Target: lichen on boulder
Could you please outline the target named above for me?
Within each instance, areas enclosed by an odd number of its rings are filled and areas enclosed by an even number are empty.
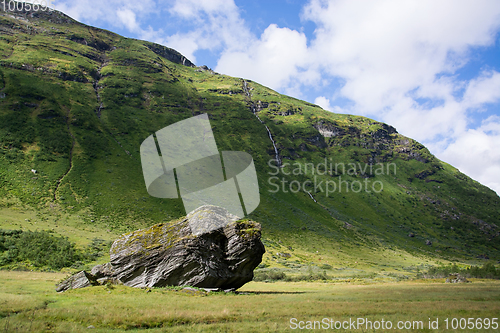
[[[95,266],[89,274],[95,281],[114,281],[133,287],[190,286],[215,289],[237,289],[253,279],[253,270],[261,263],[265,248],[261,241],[261,225],[251,220],[235,221],[225,209],[212,206],[202,206],[189,214],[186,218],[176,222],[159,224],[123,235],[113,243],[110,252],[110,263]],[[210,218],[219,223],[222,217],[229,220],[225,226],[198,236],[194,235],[190,226],[194,219],[199,219],[205,223],[210,223]],[[70,288],[58,288],[61,292]]]

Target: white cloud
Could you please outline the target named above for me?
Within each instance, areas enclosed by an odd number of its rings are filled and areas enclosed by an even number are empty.
[[[144,0],[140,1],[130,0],[108,0],[104,1],[96,0],[58,0],[53,1],[55,9],[63,12],[76,20],[92,23],[98,25],[102,25],[102,20],[116,27],[121,26],[125,26],[132,32],[136,32],[140,23],[136,21],[136,17],[142,17],[147,14],[157,11],[157,4],[155,0]]]
[[[176,0],[170,8],[170,12],[177,15],[187,19],[197,19],[201,16],[205,14],[212,15],[220,15],[220,13],[233,13],[233,15],[228,15],[226,16],[231,17],[235,17],[239,16],[234,14],[238,12],[238,9],[233,0]]]
[[[250,78],[270,87],[274,89],[294,89],[298,83],[304,83],[318,78],[318,74],[313,71],[305,71],[300,68],[305,67],[308,63],[307,40],[305,34],[286,28],[280,28],[276,25],[272,24],[264,31],[258,40],[257,39],[248,44],[243,50],[228,50],[222,53],[215,71],[217,71],[239,77]]]
[[[233,0],[175,0],[169,10],[170,14],[178,17],[193,26],[189,31],[175,34],[165,38],[165,43],[171,47],[175,48],[193,61],[195,52],[202,49],[214,51],[227,50],[241,50],[252,41],[252,37],[244,21],[240,16],[239,11]]]
[[[494,31],[498,28],[500,15],[500,2],[417,1],[325,1],[313,0],[305,9],[303,17],[316,23],[318,27],[311,51],[318,58],[317,62],[324,64],[323,68],[333,76],[340,76],[347,81],[340,93],[344,96],[356,102],[356,112],[370,115],[393,105],[410,90],[434,83],[438,73],[452,73],[456,68],[464,63],[468,48],[472,46],[489,45],[494,41]]]
[[[127,27],[129,31],[134,32],[140,32],[141,30],[137,21],[136,20],[136,14],[131,10],[127,8],[122,8],[124,9],[118,9],[116,12],[118,18],[123,25]]]
[[[480,128],[474,129],[469,129],[454,142],[438,153],[442,159],[456,167],[464,173],[470,175],[476,180],[488,186],[500,195],[500,148],[500,117],[496,116],[492,116],[484,120]]]
[[[314,104],[318,105],[325,110],[332,111],[334,111],[334,108],[331,106],[330,101],[329,99],[323,96],[320,96],[315,99]]]
[[[468,107],[472,108],[479,107],[483,104],[488,103],[494,103],[500,101],[500,73],[495,71],[490,71],[486,72],[483,72],[481,76],[469,82],[468,86],[463,98],[463,103]]]

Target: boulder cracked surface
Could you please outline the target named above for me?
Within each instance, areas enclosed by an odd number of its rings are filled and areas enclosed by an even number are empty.
[[[113,243],[110,252],[110,263],[95,266],[90,273],[84,272],[92,280],[102,284],[109,280],[133,287],[191,286],[203,288],[237,289],[253,279],[253,270],[261,263],[265,248],[261,241],[261,225],[250,220],[230,222],[221,228],[198,236],[194,236],[189,225],[198,219],[206,223],[210,220],[219,221],[223,219],[234,221],[233,217],[223,208],[211,206],[203,206],[190,213],[186,218],[174,223],[158,224],[146,229],[139,230],[123,235]],[[64,291],[75,287],[66,282],[74,276],[58,285],[58,291]],[[92,285],[88,283],[81,287]]]

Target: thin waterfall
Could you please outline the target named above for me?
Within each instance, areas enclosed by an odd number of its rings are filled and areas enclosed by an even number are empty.
[[[314,198],[310,192],[304,189],[304,190],[310,197],[316,204],[317,202],[315,198]]]
[[[278,166],[281,166],[281,162],[275,140],[274,139],[270,130],[266,124],[261,120],[257,113],[257,109],[255,104],[251,100],[251,96],[250,92],[248,88],[247,80],[243,80],[243,84],[245,93],[246,95],[249,99],[251,103],[251,109],[253,113],[257,118],[265,127],[268,133],[268,135],[273,145],[275,153],[276,160],[278,164]]]
[[[251,110],[252,112],[257,118],[265,127],[268,133],[268,135],[273,145],[275,153],[276,160],[280,168],[282,165],[279,155],[275,140],[274,139],[270,130],[266,124],[261,120],[257,113],[257,109],[256,105],[251,99],[251,94],[246,80],[243,80],[243,85],[244,91],[249,100],[251,104]],[[304,190],[310,197],[316,204],[318,202],[317,201],[312,195],[310,192],[304,189]]]

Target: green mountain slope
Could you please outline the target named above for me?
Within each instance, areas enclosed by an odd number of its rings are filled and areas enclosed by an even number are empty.
[[[315,105],[279,94],[257,83],[214,73],[206,67],[196,67],[176,51],[152,43],[125,38],[109,32],[81,24],[58,12],[0,13],[0,202],[0,226],[4,228],[51,229],[83,244],[96,235],[111,238],[121,232],[185,216],[181,200],[152,198],[148,195],[143,181],[139,150],[144,139],[161,128],[201,113],[208,113],[219,150],[246,151],[253,156],[259,178],[261,205],[248,217],[262,223],[267,249],[265,265],[291,267],[310,263],[364,270],[386,267],[390,270],[412,270],[419,265],[448,259],[472,262],[481,258],[500,259],[500,198],[491,190],[437,159],[422,145],[397,133],[393,127],[367,118],[328,112]],[[32,217],[25,219],[19,210]]]

